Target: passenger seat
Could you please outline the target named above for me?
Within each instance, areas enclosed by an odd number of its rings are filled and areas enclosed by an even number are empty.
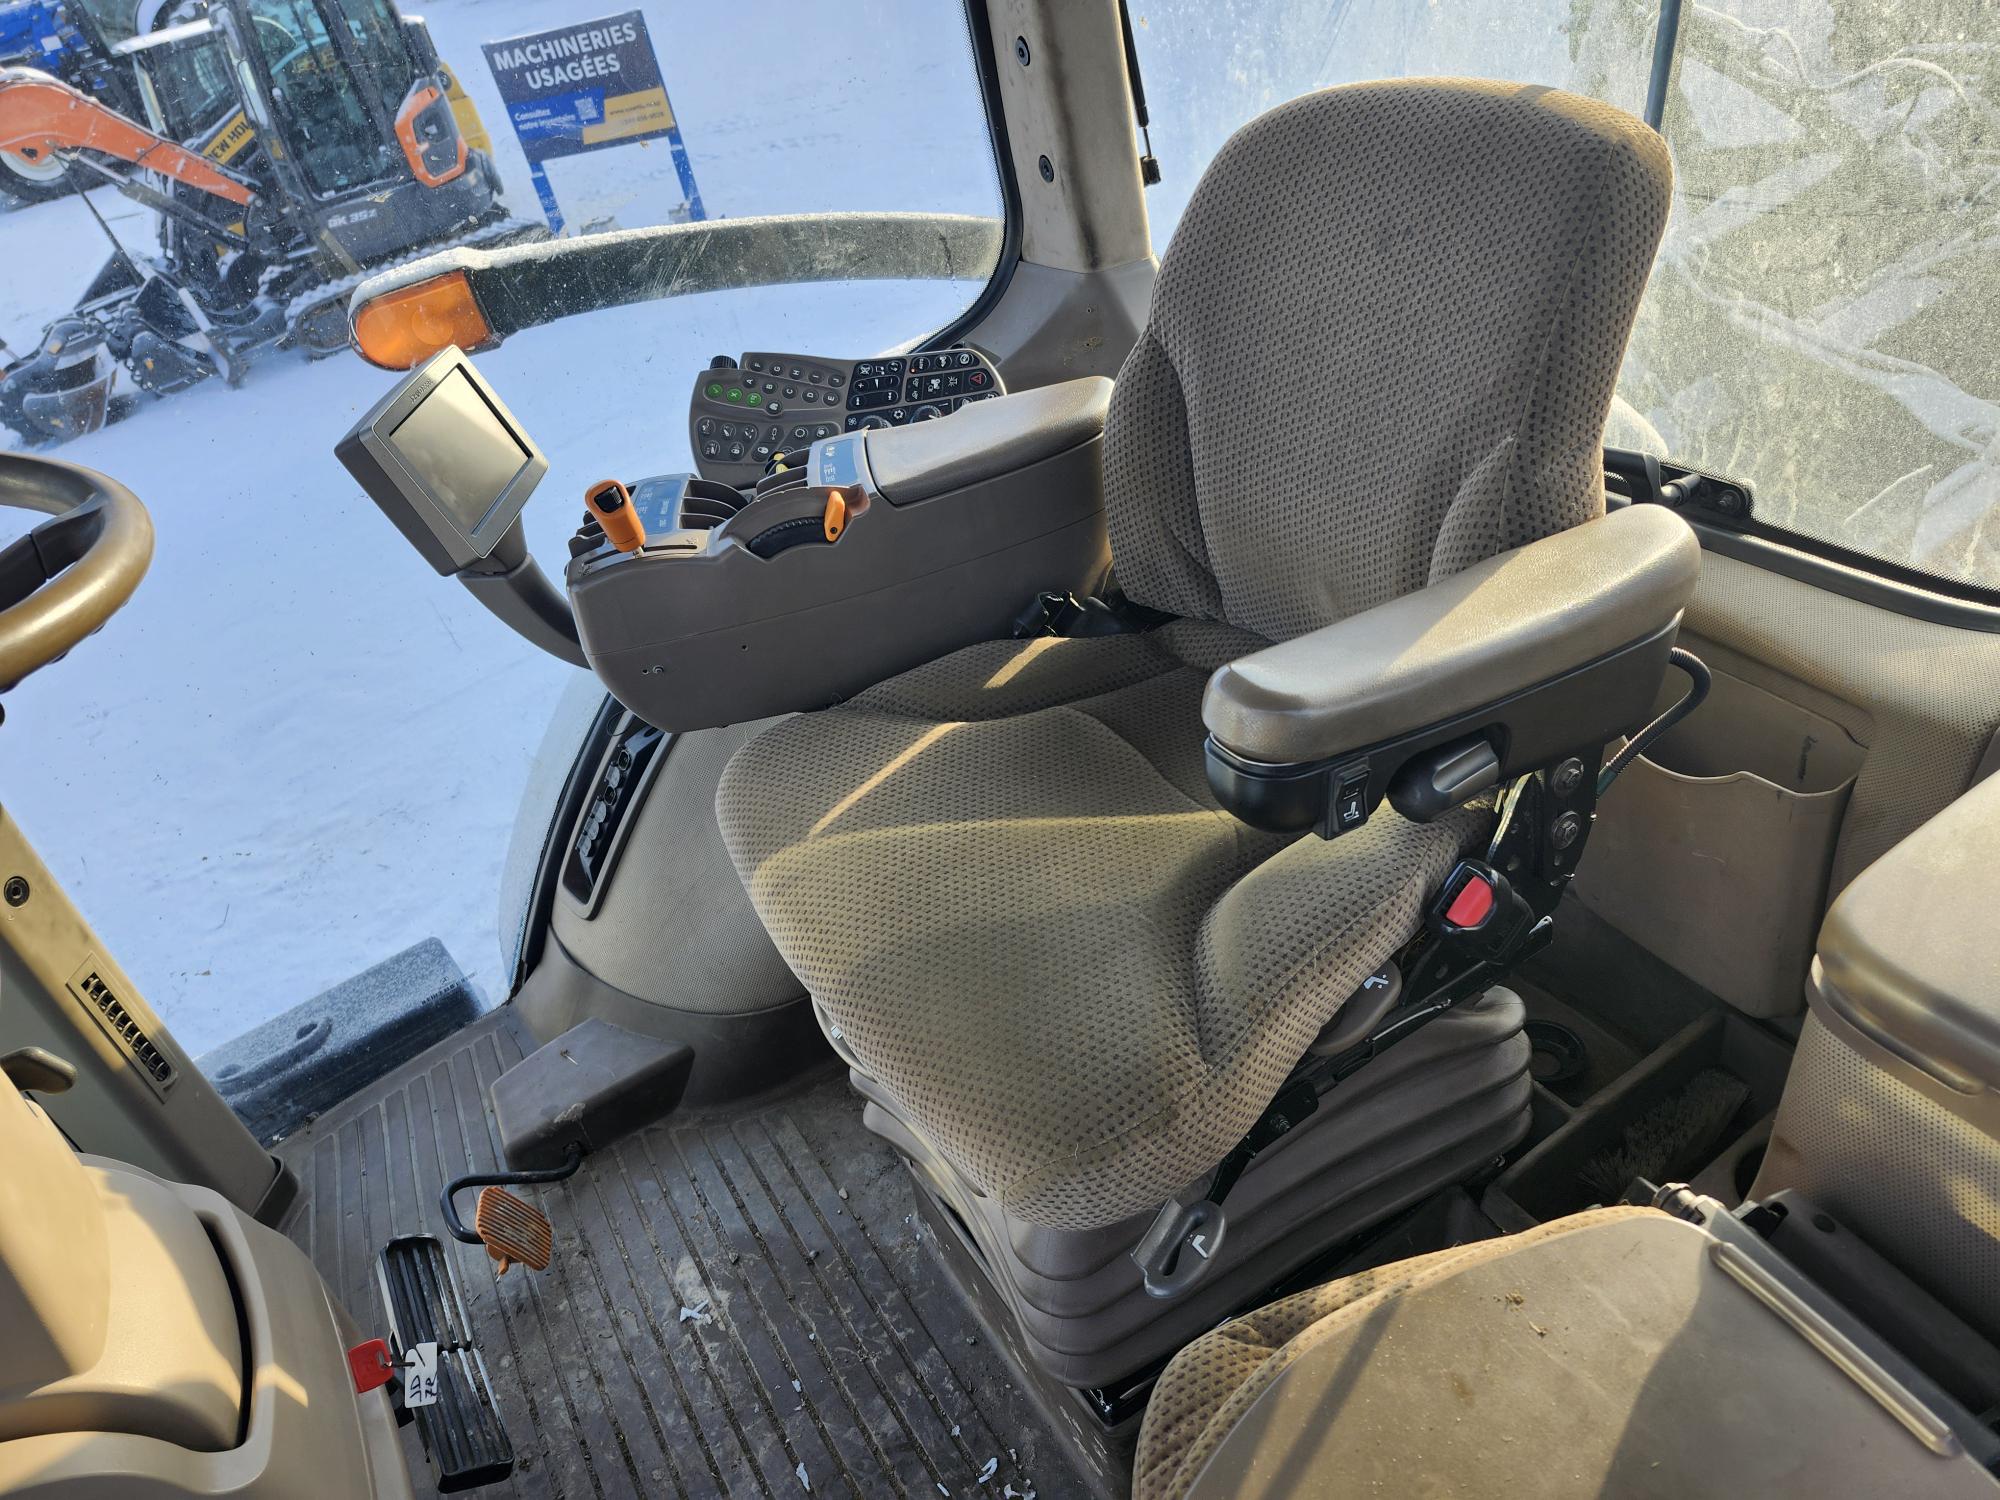
[[[1601,1208],[1506,1237],[1439,1251],[1304,1291],[1219,1327],[1182,1350],[1161,1376],[1141,1430],[1134,1500],[1263,1500],[1307,1496],[1619,1497],[1770,1496],[1994,1496],[1992,1437],[1714,1203],[1679,1190],[1677,1206],[1705,1223],[1647,1207]]]

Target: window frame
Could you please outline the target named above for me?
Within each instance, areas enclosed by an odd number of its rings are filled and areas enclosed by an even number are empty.
[[[1000,91],[995,43],[987,7],[981,0],[960,0],[982,111],[988,127],[988,144],[1001,203],[1002,241],[999,257],[984,288],[955,319],[911,347],[918,352],[948,347],[983,320],[1004,295],[1019,263],[1023,224],[1022,201]]]

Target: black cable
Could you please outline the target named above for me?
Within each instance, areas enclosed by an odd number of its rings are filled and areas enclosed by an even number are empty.
[[[1643,116],[1645,122],[1655,130],[1661,130],[1669,85],[1678,39],[1683,0],[1663,0],[1657,22],[1647,95]]]
[[[1708,694],[1712,680],[1710,671],[1702,660],[1689,651],[1676,647],[1670,650],[1669,663],[1687,674],[1691,683],[1688,693],[1654,720],[1635,733],[1626,744],[1605,766],[1600,774],[1597,791],[1600,798],[1625,767],[1651,744],[1700,705]]]
[[[564,1180],[578,1172],[583,1154],[582,1144],[573,1143],[569,1148],[564,1164],[555,1168],[468,1175],[454,1179],[446,1184],[440,1196],[440,1206],[447,1230],[456,1239],[464,1243],[477,1245],[485,1243],[478,1233],[465,1227],[454,1206],[453,1199],[458,1192],[474,1186],[512,1186],[542,1184]]]

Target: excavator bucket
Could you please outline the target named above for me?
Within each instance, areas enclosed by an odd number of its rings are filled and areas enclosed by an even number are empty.
[[[40,441],[62,441],[100,430],[110,419],[118,366],[105,354],[103,333],[88,319],[71,316],[52,323],[35,349],[11,363],[0,359],[0,422]]]

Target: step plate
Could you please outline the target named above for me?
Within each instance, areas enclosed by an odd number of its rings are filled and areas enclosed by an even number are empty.
[[[498,1413],[483,1360],[471,1337],[471,1323],[441,1242],[431,1235],[414,1235],[395,1238],[382,1250],[378,1264],[379,1285],[399,1364],[408,1348],[431,1341],[438,1345],[438,1401],[411,1411],[436,1470],[440,1493],[453,1493],[500,1482],[512,1475],[514,1452]]]

